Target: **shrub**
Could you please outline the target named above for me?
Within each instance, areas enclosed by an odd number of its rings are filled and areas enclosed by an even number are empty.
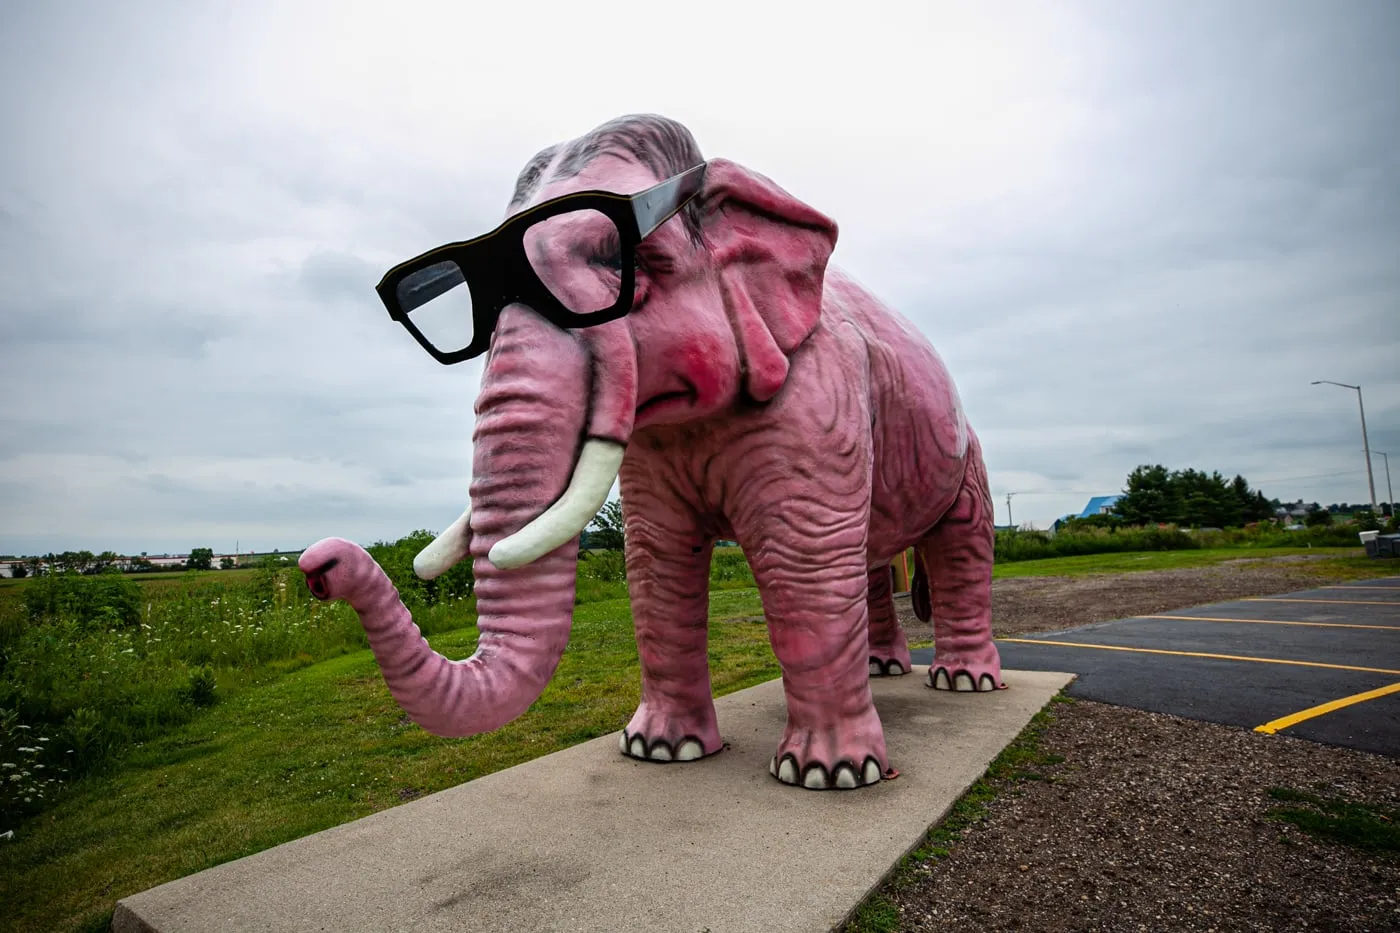
[[[393,542],[378,542],[366,549],[384,570],[399,592],[406,605],[413,609],[415,604],[426,606],[468,598],[474,594],[474,573],[471,559],[465,559],[434,580],[422,580],[413,570],[413,561],[417,554],[433,541],[436,535],[428,530],[418,530]]]
[[[1073,525],[1052,536],[1042,531],[1001,530],[995,534],[995,561],[1011,562],[1080,555],[1134,551],[1157,551],[1201,548],[1202,544],[1196,537],[1185,533],[1174,526],[1148,527],[1096,527],[1079,524],[1077,528]]]
[[[1375,513],[1369,510],[1355,512],[1352,517],[1352,521],[1356,531],[1379,531],[1382,527],[1380,519]]]
[[[85,630],[102,630],[133,627],[140,622],[140,590],[137,584],[115,572],[107,572],[93,576],[82,576],[74,571],[40,576],[27,584],[23,596],[26,613],[32,622],[47,618],[71,620]]]
[[[206,664],[194,668],[190,671],[187,685],[183,693],[184,697],[194,706],[202,707],[212,705],[215,701],[216,679],[213,667]]]

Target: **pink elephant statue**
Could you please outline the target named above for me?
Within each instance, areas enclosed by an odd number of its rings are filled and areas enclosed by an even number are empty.
[[[737,540],[753,569],[784,684],[788,719],[769,768],[781,782],[812,788],[852,788],[880,782],[891,766],[868,679],[911,672],[910,653],[894,610],[889,563],[911,546],[918,556],[916,606],[935,621],[936,648],[931,687],[985,692],[1004,687],[989,617],[994,517],[982,453],[944,363],[914,326],[828,262],[838,236],[835,222],[761,175],[725,159],[704,160],[688,129],[669,119],[648,115],[621,118],[538,154],[521,172],[503,224],[490,234],[439,248],[392,269],[378,289],[391,315],[444,364],[488,353],[478,400],[469,509],[418,556],[414,569],[429,579],[469,556],[474,560],[480,637],[475,655],[454,663],[431,651],[384,573],[361,547],[336,537],[316,543],[299,560],[315,596],[348,601],[359,614],[390,691],[411,718],[436,735],[463,736],[495,729],[523,713],[542,692],[564,652],[571,626],[579,535],[620,479],[628,582],[641,664],[641,703],[620,737],[622,753],[651,761],[684,762],[722,750],[707,663],[708,582],[715,540]],[[449,312],[440,295],[470,299]]]

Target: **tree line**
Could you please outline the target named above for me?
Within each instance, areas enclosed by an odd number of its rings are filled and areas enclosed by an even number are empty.
[[[11,565],[11,574],[15,579],[46,574],[74,574],[87,576],[110,572],[137,573],[213,569],[213,548],[193,548],[186,560],[177,564],[156,564],[145,557],[125,557],[109,550],[97,554],[87,550],[55,552],[14,561]],[[233,558],[225,556],[220,561],[220,569],[231,569],[235,566]]]
[[[1129,525],[1172,524],[1188,527],[1235,527],[1273,518],[1279,502],[1265,497],[1261,491],[1253,490],[1243,475],[1227,481],[1219,472],[1207,473],[1193,469],[1169,471],[1164,465],[1140,465],[1128,475],[1124,495],[1111,507],[1111,514]]]
[[[1090,524],[1142,526],[1156,524],[1172,524],[1184,527],[1232,528],[1273,519],[1283,506],[1279,500],[1266,497],[1263,492],[1252,488],[1242,475],[1226,480],[1218,471],[1209,473],[1192,469],[1170,471],[1163,465],[1140,465],[1128,475],[1124,492],[1111,508],[1109,514]],[[1334,515],[1348,513],[1348,505],[1333,505],[1323,509],[1315,502],[1306,508],[1305,523],[1309,525],[1329,524]],[[1394,512],[1384,504],[1380,516],[1372,516],[1369,509],[1354,511],[1353,519],[1368,527]]]

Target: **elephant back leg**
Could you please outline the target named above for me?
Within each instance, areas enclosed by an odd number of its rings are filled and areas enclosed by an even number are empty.
[[[1003,687],[999,653],[992,639],[991,612],[991,586],[994,544],[993,513],[987,476],[979,445],[974,437],[968,448],[966,472],[954,504],[917,546],[927,573],[935,637],[935,656],[929,670],[930,684],[936,688],[964,691],[988,691]]]
[[[912,667],[909,648],[894,606],[890,566],[885,565],[871,571],[868,576],[869,634],[869,670],[871,676],[896,676],[908,673]]]

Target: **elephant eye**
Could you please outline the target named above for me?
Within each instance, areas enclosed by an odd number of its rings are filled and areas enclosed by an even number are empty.
[[[620,276],[622,265],[622,260],[619,247],[614,244],[611,249],[605,246],[589,259],[591,264],[605,268]],[[642,272],[643,266],[639,257],[634,256],[634,269]]]

